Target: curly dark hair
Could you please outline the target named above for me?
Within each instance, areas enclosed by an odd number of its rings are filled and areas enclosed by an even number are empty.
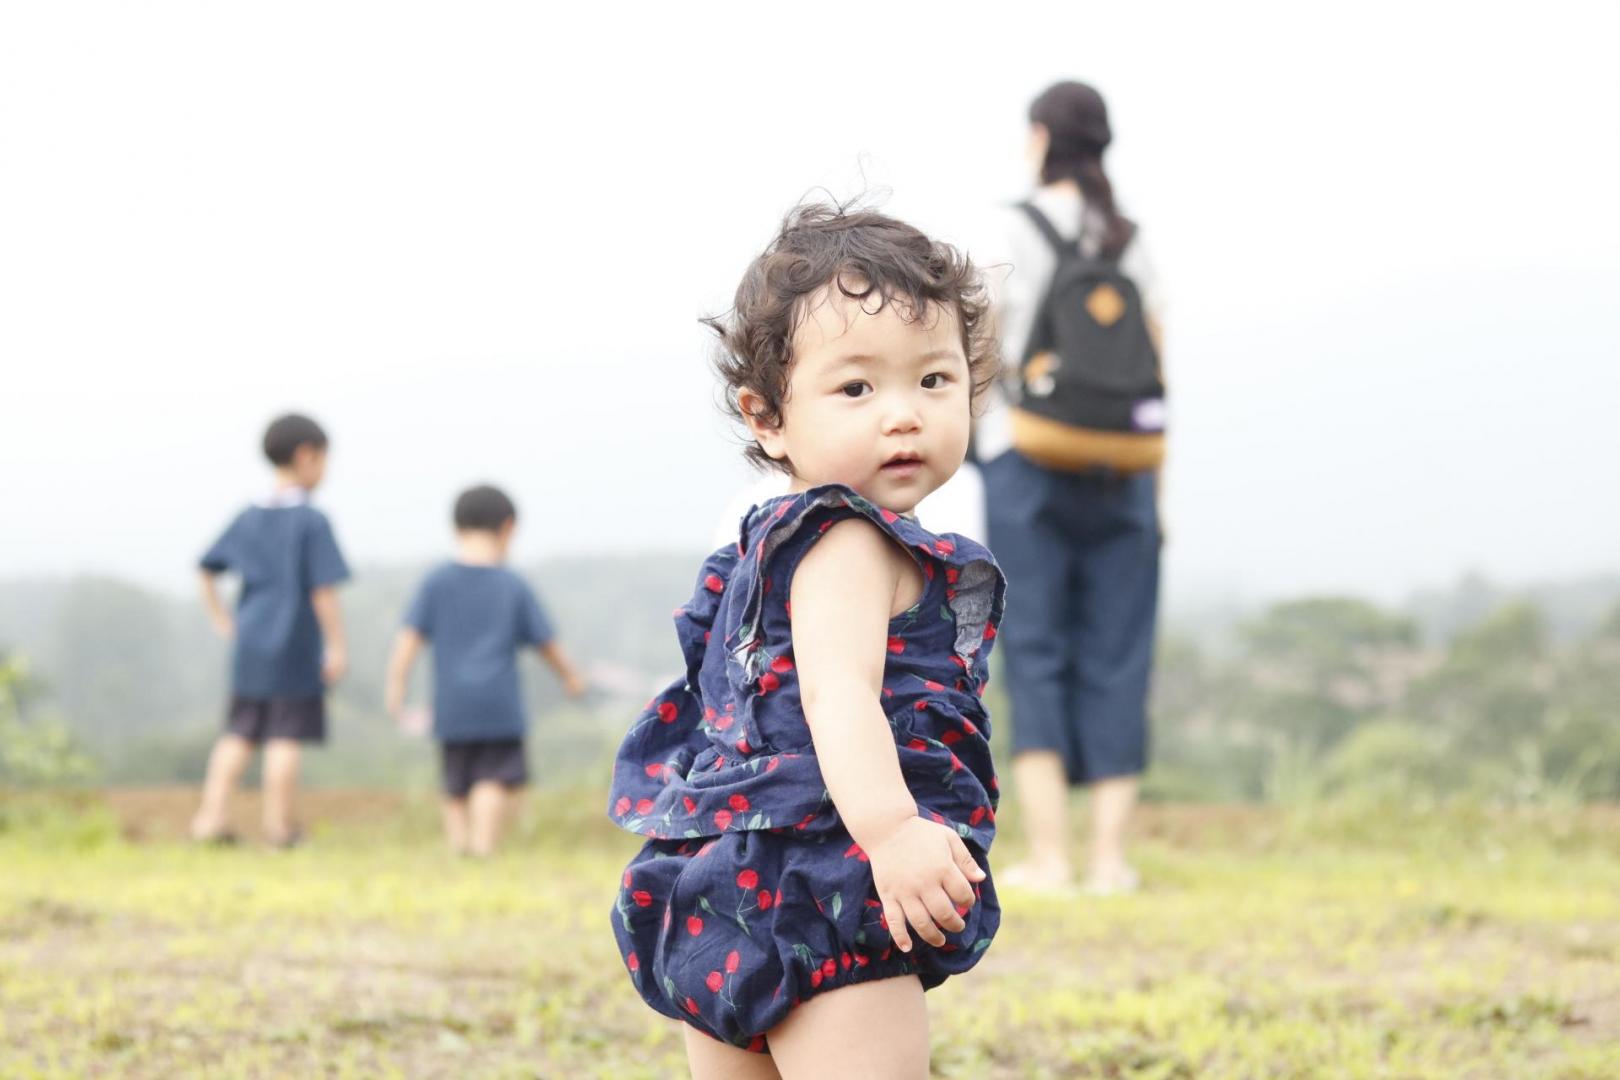
[[[738,402],[738,392],[749,388],[765,400],[756,418],[770,426],[780,425],[793,360],[792,341],[807,314],[807,303],[824,289],[835,288],[873,313],[892,303],[908,322],[948,308],[956,315],[969,368],[970,399],[975,399],[996,377],[999,360],[988,295],[979,272],[966,255],[883,213],[822,202],[797,206],[785,218],[777,236],[746,269],[730,312],[701,320],[721,339],[715,367],[723,382],[726,410],[740,422],[746,419]],[[790,470],[790,463],[774,461],[751,439],[745,453],[756,465]]]

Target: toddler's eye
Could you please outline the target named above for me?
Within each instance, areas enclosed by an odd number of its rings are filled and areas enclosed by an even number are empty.
[[[859,398],[872,389],[867,383],[857,381],[844,384],[841,388],[841,392],[846,396],[852,398]]]
[[[949,376],[943,373],[930,373],[921,379],[921,385],[926,389],[935,389],[944,387],[949,380]]]

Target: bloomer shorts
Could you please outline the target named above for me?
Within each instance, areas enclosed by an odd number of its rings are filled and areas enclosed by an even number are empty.
[[[464,798],[475,784],[484,781],[494,781],[508,787],[522,787],[529,781],[524,744],[521,738],[441,743],[441,757],[444,793],[453,798]]]
[[[229,707],[226,730],[256,745],[272,740],[291,740],[307,743],[324,743],[326,734],[324,697],[294,698],[254,698],[234,696]]]

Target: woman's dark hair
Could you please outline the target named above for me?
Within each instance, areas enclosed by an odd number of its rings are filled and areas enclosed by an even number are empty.
[[[327,448],[328,440],[324,430],[313,420],[300,414],[287,414],[274,419],[266,430],[262,442],[263,451],[271,463],[279,468],[291,465],[298,446],[309,445],[320,451]]]
[[[719,336],[721,348],[714,365],[724,384],[726,411],[739,420],[746,420],[737,399],[740,391],[750,389],[764,399],[754,418],[772,427],[780,424],[793,360],[791,344],[813,298],[832,287],[874,313],[892,303],[907,321],[937,316],[941,309],[949,309],[957,318],[969,371],[970,400],[994,379],[999,361],[987,294],[978,271],[964,254],[903,222],[877,212],[822,202],[798,206],[785,217],[777,236],[745,271],[730,312],[701,320]],[[754,464],[788,470],[790,464],[773,460],[751,439],[745,453]]]
[[[1111,183],[1102,165],[1102,155],[1112,139],[1104,98],[1093,88],[1080,82],[1068,81],[1053,85],[1036,98],[1029,108],[1029,122],[1043,126],[1050,138],[1041,171],[1042,183],[1075,180],[1088,206],[1094,210],[1103,227],[1102,250],[1116,256],[1125,248],[1135,231],[1135,224],[1118,212]]]
[[[454,505],[453,520],[455,528],[459,531],[478,531],[497,532],[508,522],[516,519],[515,503],[502,491],[491,485],[479,485],[466,490],[459,495]]]

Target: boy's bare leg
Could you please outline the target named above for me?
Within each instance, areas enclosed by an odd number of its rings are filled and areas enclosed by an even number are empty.
[[[499,840],[507,810],[508,794],[507,788],[498,781],[484,780],[474,784],[468,797],[470,823],[468,841],[468,849],[473,856],[487,857],[493,854]]]
[[[926,1080],[929,1076],[929,1021],[921,983],[914,975],[856,984],[813,997],[793,1010],[784,1021],[768,1033],[768,1042],[775,1064],[784,1080],[833,1076],[845,1080]]]
[[[447,844],[453,855],[462,856],[469,853],[469,819],[467,799],[447,796],[442,803],[442,816]]]
[[[1010,869],[1001,879],[1005,884],[1039,888],[1060,888],[1070,883],[1071,871],[1067,847],[1068,837],[1069,786],[1062,756],[1053,751],[1031,750],[1019,754],[1013,758],[1013,770],[1029,853],[1024,862]]]
[[[1090,856],[1090,875],[1094,885],[1111,888],[1128,887],[1133,875],[1126,860],[1124,847],[1126,826],[1137,802],[1139,780],[1138,776],[1118,776],[1097,781],[1092,786],[1091,794],[1092,816],[1092,840]]]
[[[263,828],[267,840],[276,844],[287,843],[294,834],[293,801],[297,782],[301,749],[298,741],[287,739],[272,739],[267,742],[265,748],[263,778]]]
[[[719,1041],[687,1024],[683,1025],[690,1072],[694,1080],[780,1080],[780,1075],[771,1055],[749,1052]]]
[[[191,823],[191,833],[194,839],[205,840],[217,837],[227,832],[229,799],[251,761],[254,745],[238,735],[226,733],[217,740],[210,754],[200,805]]]

